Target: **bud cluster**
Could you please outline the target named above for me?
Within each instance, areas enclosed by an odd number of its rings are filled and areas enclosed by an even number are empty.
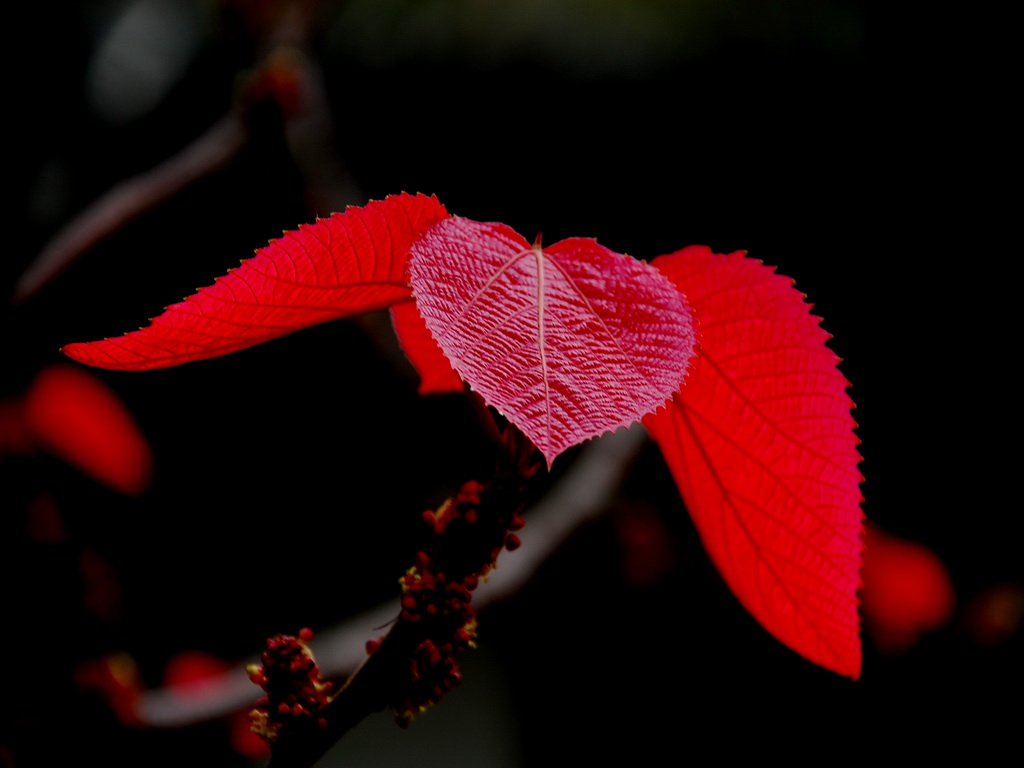
[[[417,552],[414,565],[400,580],[402,592],[400,621],[407,626],[423,626],[419,633],[422,638],[409,656],[407,682],[400,699],[393,705],[399,724],[406,724],[415,716],[437,702],[461,680],[455,654],[476,645],[476,615],[471,603],[473,590],[494,566],[503,549],[515,549],[520,542],[513,532],[524,526],[516,505],[504,504],[504,496],[488,485],[470,480],[435,512],[424,512],[424,520],[432,529],[434,543],[432,554]]]
[[[330,700],[333,690],[332,683],[323,681],[318,667],[307,645],[314,636],[310,629],[304,627],[297,636],[277,635],[267,640],[260,665],[250,665],[247,671],[251,680],[262,688],[267,695],[258,701],[250,714],[253,730],[269,742],[275,741],[280,733],[304,725],[316,717],[322,729],[327,723],[318,715]]]
[[[476,628],[475,612],[471,604],[472,592],[480,581],[474,573],[459,581],[448,581],[444,574],[432,572],[429,555],[420,551],[416,557],[416,565],[408,570],[400,581],[403,590],[400,619],[410,625],[424,623],[426,637],[416,645],[408,661],[408,680],[401,699],[393,704],[398,722],[404,726],[416,715],[436,703],[461,680],[455,656],[459,652],[475,646]]]
[[[513,551],[521,544],[515,532],[525,525],[517,506],[507,510],[503,499],[494,500],[485,495],[490,491],[494,493],[490,486],[474,481],[465,482],[456,495],[442,504],[436,512],[429,510],[423,513],[423,519],[433,530],[438,542],[443,543],[447,540],[447,550],[457,549],[474,553],[487,552],[483,562],[478,561],[470,568],[478,578],[486,575],[494,566],[503,549]],[[474,545],[466,546],[467,537],[475,540]]]
[[[343,732],[359,720],[352,714],[390,706],[402,726],[438,701],[462,680],[455,655],[475,646],[477,622],[471,596],[481,581],[494,568],[501,551],[517,549],[520,541],[514,532],[522,528],[522,478],[500,478],[489,484],[466,482],[455,496],[433,511],[423,513],[429,539],[399,581],[402,590],[400,614],[387,635],[366,642],[367,662],[337,690],[324,681],[307,647],[313,633],[306,628],[296,637],[278,635],[267,641],[261,664],[249,668],[250,678],[267,692],[251,714],[253,730],[270,742],[279,753],[285,743],[295,745],[313,732]]]

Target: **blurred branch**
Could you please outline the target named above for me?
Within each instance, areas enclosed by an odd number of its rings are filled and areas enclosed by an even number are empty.
[[[307,202],[311,210],[324,216],[362,199],[360,192],[349,176],[338,152],[330,110],[321,72],[304,52],[314,27],[319,1],[283,2],[262,31],[269,45],[237,99],[236,107],[181,152],[144,173],[118,184],[86,208],[55,235],[17,281],[10,303],[17,304],[27,301],[84,254],[135,219],[166,202],[198,180],[219,171],[239,155],[249,137],[251,107],[262,99],[274,99],[280,108],[289,150],[304,180]]]
[[[145,173],[120,183],[94,202],[57,233],[17,281],[11,303],[17,304],[31,298],[82,255],[115,233],[126,224],[170,199],[195,181],[224,167],[239,153],[245,142],[246,132],[241,118],[233,113],[218,122],[192,144],[178,154]]]
[[[576,529],[601,515],[647,435],[639,425],[588,443],[560,481],[524,515],[528,524],[519,534],[523,545],[513,553],[506,553],[499,568],[492,571],[474,594],[474,605],[479,609],[492,605],[515,594],[530,580],[541,564],[549,558]],[[154,689],[143,693],[137,706],[141,725],[160,728],[180,727],[224,716],[251,706],[259,694],[247,677],[246,667],[256,660],[250,658],[205,686],[203,698],[186,698],[173,689]],[[326,630],[320,631],[310,645],[324,676],[333,678],[351,675],[366,658],[365,642],[400,613],[399,600],[395,599]]]

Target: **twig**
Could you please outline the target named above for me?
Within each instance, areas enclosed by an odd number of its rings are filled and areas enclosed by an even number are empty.
[[[288,147],[305,183],[307,200],[312,210],[325,215],[363,198],[335,148],[337,144],[321,71],[305,53],[320,5],[319,0],[286,3],[267,33],[267,49],[249,84],[249,93],[242,93],[237,106],[182,151],[148,171],[117,184],[65,225],[48,243],[18,279],[10,302],[17,305],[31,298],[81,256],[143,214],[163,204],[196,181],[223,168],[239,155],[248,137],[249,110],[245,100],[267,95],[261,87],[280,103]],[[286,103],[289,89],[301,95],[297,104]],[[283,91],[273,92],[275,82]]]
[[[646,437],[639,425],[593,441],[586,446],[560,481],[533,507],[524,514],[528,524],[519,534],[523,545],[513,553],[507,553],[498,568],[491,572],[474,594],[474,604],[479,609],[492,605],[515,594],[529,581],[541,564],[551,556],[576,529],[602,513]],[[185,698],[172,688],[154,689],[141,693],[138,712],[141,725],[159,728],[176,728],[221,717],[251,706],[258,692],[248,679],[245,668],[256,660],[250,659],[208,683],[202,699]],[[397,598],[319,633],[310,645],[325,677],[336,678],[351,675],[366,658],[365,642],[400,613]]]
[[[17,281],[11,301],[14,305],[28,300],[86,252],[144,213],[157,207],[197,180],[216,171],[229,163],[240,151],[247,136],[241,117],[231,114],[223,118],[183,151],[143,174],[121,182],[91,204],[62,229],[44,248]]]

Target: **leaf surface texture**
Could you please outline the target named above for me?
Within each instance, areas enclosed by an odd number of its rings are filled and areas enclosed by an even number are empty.
[[[409,273],[417,305],[429,330],[457,373],[531,439],[550,463],[566,448],[639,419],[665,402],[682,382],[693,349],[694,335],[689,309],[672,283],[650,265],[602,247],[592,239],[572,238],[543,249],[531,245],[508,226],[453,217],[433,225],[413,246]]]
[[[257,251],[256,255],[188,298],[169,306],[146,327],[116,338],[66,345],[62,351],[77,361],[98,367],[121,370],[142,370],[167,367],[230,353],[316,324],[359,313],[385,308],[411,297],[406,274],[409,248],[415,236],[448,213],[434,197],[401,194],[338,213],[290,232]]]
[[[862,523],[858,443],[846,381],[837,368],[838,359],[825,343],[829,337],[791,281],[741,253],[719,255],[697,245],[654,260],[686,296],[699,322],[699,346],[693,369],[669,406],[643,421],[661,448],[708,553],[736,597],[764,627],[787,646],[819,665],[856,679],[861,663],[857,591],[862,544]]]

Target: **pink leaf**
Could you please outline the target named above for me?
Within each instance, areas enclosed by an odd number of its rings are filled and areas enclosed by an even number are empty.
[[[419,395],[454,393],[462,393],[464,389],[462,381],[452,367],[427,328],[414,301],[394,305],[391,309],[393,325],[400,344],[406,355],[420,376]]]
[[[696,245],[654,260],[686,296],[699,321],[699,348],[692,372],[670,406],[644,421],[659,444],[710,556],[740,603],[775,637],[811,661],[852,678],[859,677],[861,658],[857,602],[862,528],[859,457],[846,380],[836,369],[837,358],[825,345],[829,337],[790,280],[738,252],[724,257]]]
[[[664,404],[683,379],[695,343],[690,314],[681,296],[664,276],[648,264],[613,252],[586,238],[570,238],[541,251],[505,225],[482,223],[454,217],[433,225],[412,247],[410,278],[416,302],[429,330],[459,375],[532,440],[549,462],[568,447],[634,421]]]
[[[409,245],[422,230],[448,214],[436,198],[401,194],[347,210],[285,234],[208,287],[168,308],[147,327],[110,340],[66,345],[62,351],[74,359],[93,366],[123,370],[142,370],[160,368],[227,354],[309,326],[350,315],[388,307],[411,296],[406,277]]]

